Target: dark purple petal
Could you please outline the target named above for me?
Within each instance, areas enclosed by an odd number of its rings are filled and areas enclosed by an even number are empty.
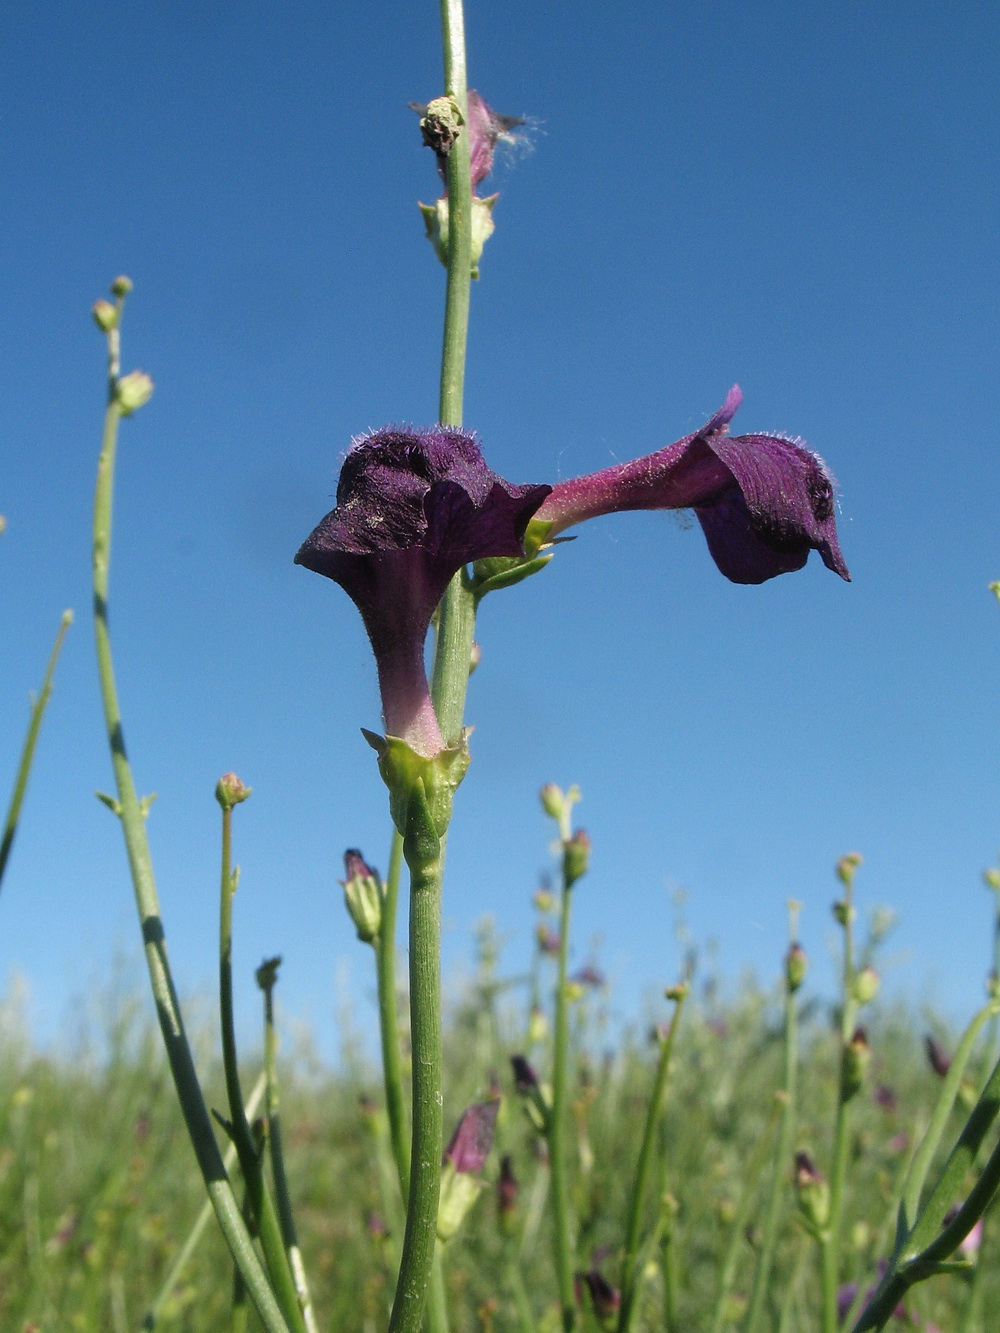
[[[470,1174],[479,1174],[492,1147],[496,1120],[500,1102],[493,1100],[485,1103],[471,1105],[462,1115],[444,1155],[444,1161],[452,1164],[456,1172]]]
[[[337,488],[337,507],[324,518],[296,554],[296,562],[339,583],[358,605],[376,655],[387,732],[402,737],[421,753],[432,754],[442,746],[428,693],[423,663],[423,644],[432,613],[452,576],[465,564],[487,556],[523,556],[523,532],[550,487],[511,485],[486,466],[473,433],[441,426],[421,431],[388,427],[356,440],[345,458]]]

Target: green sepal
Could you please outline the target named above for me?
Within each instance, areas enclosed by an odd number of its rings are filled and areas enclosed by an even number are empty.
[[[478,279],[480,275],[478,266],[485,244],[495,227],[491,214],[499,195],[495,194],[484,198],[472,195],[471,236],[471,279]],[[437,200],[434,205],[418,204],[423,217],[427,238],[431,241],[441,265],[448,266],[449,240],[449,217],[448,200],[446,196]]]
[[[552,559],[552,553],[530,557],[489,557],[474,562],[471,588],[477,601],[481,600],[487,593],[513,586],[541,570]]]
[[[390,812],[394,825],[404,838],[404,854],[411,869],[427,866],[438,857],[441,840],[450,823],[454,794],[465,775],[470,761],[466,729],[458,745],[444,749],[430,757],[418,755],[402,738],[379,735],[363,729],[363,735],[378,755],[379,771],[389,791]]]
[[[144,820],[148,818],[151,807],[157,798],[157,793],[151,793],[141,798],[139,802],[139,808],[141,816]]]
[[[98,791],[94,793],[99,801],[103,804],[117,816],[121,817],[122,809],[121,805],[118,800],[106,793]]]
[[[484,1188],[484,1183],[468,1172],[458,1172],[450,1161],[445,1163],[442,1171],[437,1224],[437,1238],[443,1243],[451,1239],[459,1229]]]

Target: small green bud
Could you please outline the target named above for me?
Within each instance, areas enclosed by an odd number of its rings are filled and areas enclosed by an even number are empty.
[[[830,1196],[828,1184],[807,1152],[798,1152],[795,1159],[795,1176],[794,1181],[798,1207],[809,1229],[815,1234],[822,1232],[829,1222]]]
[[[119,312],[116,306],[104,299],[99,299],[92,307],[91,314],[100,331],[107,332],[119,326]]]
[[[114,281],[111,286],[112,294],[120,298],[127,296],[133,289],[133,284],[130,278],[124,275],[119,275]]]
[[[539,795],[544,813],[553,819],[558,820],[562,818],[565,806],[565,799],[563,791],[557,784],[546,782],[540,790]]]
[[[987,887],[995,891],[1000,891],[1000,869],[994,868],[986,870],[983,874],[983,880]]]
[[[482,656],[482,650],[479,642],[473,642],[470,652],[469,675],[471,676],[480,664]]]
[[[246,800],[252,792],[252,788],[246,787],[234,772],[228,772],[221,777],[216,785],[215,794],[216,799],[224,811],[229,811],[236,805]]]
[[[986,988],[988,998],[996,1001],[1000,1000],[1000,978],[996,971],[991,971],[987,978]]]
[[[535,907],[540,913],[553,914],[558,910],[558,902],[554,894],[550,891],[546,889],[539,889],[535,894],[533,899]]]
[[[570,887],[585,874],[588,868],[591,848],[590,838],[584,830],[580,829],[563,843],[563,872],[566,888]]]
[[[856,915],[855,908],[843,898],[834,902],[832,906],[832,912],[835,919],[841,926],[845,926],[854,921]]]
[[[584,986],[573,980],[567,980],[565,991],[567,1000],[570,1004],[576,1002],[583,998],[585,991]]]
[[[853,997],[857,1004],[862,1005],[869,1003],[875,999],[880,987],[880,975],[873,967],[868,966],[862,969],[855,975],[853,986]]]
[[[347,910],[356,928],[358,938],[363,942],[373,944],[381,932],[382,919],[383,887],[377,872],[368,867],[359,851],[350,848],[344,855],[346,879],[342,882]]]
[[[665,988],[664,997],[668,1000],[677,1003],[681,1002],[688,995],[690,987],[687,983],[679,983]]]
[[[870,1066],[872,1054],[865,1030],[859,1026],[855,1031],[850,1040],[843,1048],[841,1066],[841,1099],[844,1103],[849,1100],[860,1090]]]
[[[836,864],[836,873],[838,878],[845,887],[852,885],[858,868],[863,862],[863,857],[858,853],[848,853],[841,857]]]
[[[265,992],[272,990],[277,981],[278,970],[282,961],[281,956],[276,956],[269,959],[265,959],[255,972],[255,979],[260,989]]]
[[[547,1016],[541,1008],[532,1008],[529,1020],[527,1033],[529,1044],[533,1045],[543,1043],[548,1036],[549,1026]]]
[[[792,944],[787,953],[785,962],[786,984],[789,994],[795,993],[803,984],[808,968],[808,958],[802,946],[797,942]]]
[[[152,378],[146,372],[134,371],[119,378],[115,385],[115,398],[122,416],[128,416],[147,403],[153,394],[154,386]]]

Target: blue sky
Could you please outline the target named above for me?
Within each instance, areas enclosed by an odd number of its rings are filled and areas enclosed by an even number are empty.
[[[467,14],[471,81],[499,111],[531,118],[530,146],[498,164],[496,225],[474,297],[465,413],[493,467],[514,482],[554,481],[650,450],[697,428],[738,381],[746,396],[733,430],[798,433],[826,458],[839,482],[841,542],[855,581],[846,586],[818,563],[756,589],[729,585],[715,569],[698,528],[661,513],[611,517],[584,527],[541,577],[485,603],[478,631],[484,658],[469,695],[474,763],[458,799],[446,892],[446,972],[468,963],[475,920],[494,913],[514,971],[530,951],[531,897],[550,837],[535,798],[541,782],[580,783],[593,870],[577,891],[576,958],[596,941],[623,1015],[678,972],[671,895],[683,886],[692,936],[716,941],[723,976],[778,971],[788,896],[805,902],[802,931],[820,988],[829,988],[833,861],[847,849],[865,854],[858,899],[898,909],[890,986],[960,1016],[979,1004],[988,961],[991,902],[978,877],[1000,846],[997,674],[1000,612],[986,586],[1000,575],[996,502],[1000,481],[992,398],[998,363],[998,102],[984,59],[1000,38],[1000,13],[988,3],[630,5],[472,3]],[[76,609],[0,909],[0,979],[25,974],[38,1033],[54,1032],[69,1003],[137,947],[132,899],[116,824],[91,793],[110,786],[88,620],[89,514],[102,408],[104,349],[87,311],[118,271],[132,276],[123,361],[155,376],[155,399],[123,427],[112,573],[112,622],[128,742],[140,788],[160,794],[149,824],[171,951],[184,990],[208,991],[215,967],[217,775],[233,767],[256,791],[238,814],[237,956],[247,1023],[257,1008],[251,972],[264,954],[283,953],[283,1005],[335,1051],[337,989],[370,1014],[371,964],[339,905],[340,852],[354,844],[384,867],[388,838],[384,792],[359,728],[379,724],[374,671],[358,614],[340,590],[290,563],[299,543],[331,505],[339,462],[352,434],[393,421],[429,422],[435,417],[443,280],[414,205],[435,198],[438,178],[406,104],[441,91],[437,4],[297,3],[277,9],[218,0],[5,5],[0,21],[7,340],[0,372],[5,653],[0,658],[0,772],[10,774],[61,609]]]

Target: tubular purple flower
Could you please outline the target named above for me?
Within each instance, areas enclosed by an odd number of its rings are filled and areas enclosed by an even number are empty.
[[[849,582],[850,576],[839,546],[835,524],[833,479],[822,460],[797,439],[768,435],[727,436],[728,426],[743,398],[739,386],[733,386],[721,408],[699,431],[642,458],[556,485],[535,516],[544,541],[581,521],[607,513],[637,509],[694,508],[718,568],[733,582],[754,584],[803,567],[811,549],[818,550],[825,565]],[[551,525],[542,534],[541,524]]]
[[[345,458],[338,483],[336,508],[324,518],[298,551],[294,561],[339,583],[354,601],[361,614],[375,654],[387,734],[401,738],[418,754],[429,758],[445,748],[428,690],[423,654],[429,621],[452,576],[466,563],[492,556],[524,556],[523,538],[527,524],[551,488],[545,485],[511,485],[485,465],[474,433],[441,425],[416,431],[389,426],[355,440]]]

